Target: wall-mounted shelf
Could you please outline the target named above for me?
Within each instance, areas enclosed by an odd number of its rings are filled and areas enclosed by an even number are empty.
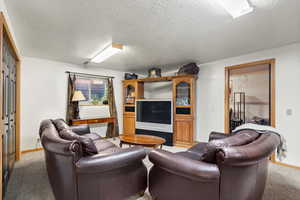
[[[145,78],[137,79],[134,81],[141,82],[157,82],[172,81],[173,79],[182,78],[197,78],[197,76],[193,75],[180,75],[176,76],[167,76],[152,78]],[[125,81],[127,81],[126,79]]]

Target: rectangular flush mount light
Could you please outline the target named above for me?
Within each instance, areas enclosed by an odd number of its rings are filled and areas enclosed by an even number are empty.
[[[108,58],[122,51],[123,47],[123,46],[124,45],[120,44],[113,43],[111,44],[100,52],[93,58],[92,57],[91,62],[97,63],[101,63],[102,62]]]
[[[224,7],[224,8],[233,18],[237,18],[241,16],[249,13],[253,11],[255,9],[249,4],[248,0],[217,0],[222,7]]]

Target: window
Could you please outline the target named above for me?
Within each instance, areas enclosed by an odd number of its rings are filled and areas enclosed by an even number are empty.
[[[107,88],[108,84],[106,79],[102,79],[88,78],[77,77],[76,81],[75,82],[75,88],[76,90],[80,90],[84,96],[86,100],[87,101],[82,101],[81,100],[80,105],[104,105],[108,104],[107,97]]]

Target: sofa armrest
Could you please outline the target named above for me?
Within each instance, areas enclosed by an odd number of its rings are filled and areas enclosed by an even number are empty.
[[[233,135],[229,134],[228,134],[217,132],[211,132],[209,136],[209,141],[214,140],[223,139]]]
[[[149,159],[154,165],[159,167],[171,173],[186,177],[192,179],[202,181],[210,181],[214,182],[219,180],[220,174],[220,172],[217,165],[195,160],[178,155],[162,150],[152,150],[149,155]]]
[[[131,147],[133,148],[128,148],[123,150],[123,151],[111,154],[105,156],[101,155],[96,155],[88,157],[81,158],[76,164],[76,168],[77,172],[82,173],[96,173],[114,170],[117,169],[140,162],[145,158],[146,154],[144,148],[140,147]]]
[[[90,132],[90,128],[88,124],[84,124],[82,125],[78,125],[70,126],[70,129],[74,132],[79,135],[89,134]]]

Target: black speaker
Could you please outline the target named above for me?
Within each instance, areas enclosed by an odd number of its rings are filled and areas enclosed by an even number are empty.
[[[135,107],[131,106],[125,106],[125,112],[135,112]]]
[[[176,108],[176,114],[187,114],[185,115],[190,114],[191,114],[191,108]]]

